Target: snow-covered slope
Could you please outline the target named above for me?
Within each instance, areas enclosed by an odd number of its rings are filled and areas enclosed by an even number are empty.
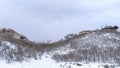
[[[56,62],[52,59],[50,58],[46,58],[45,55],[43,55],[41,60],[36,60],[32,59],[28,62],[25,61],[21,63],[19,62],[18,62],[7,64],[4,60],[0,61],[0,65],[2,65],[0,67],[3,68],[120,68],[120,66],[118,64],[112,63],[96,63],[98,62],[91,63],[87,62],[89,63],[83,62]]]
[[[0,30],[0,66],[3,68],[120,68],[120,32],[116,31],[118,30],[113,28],[115,27],[109,27],[111,28],[106,28],[99,30],[87,31],[83,31],[78,34],[71,34],[65,37],[66,39],[58,41],[59,42],[49,43],[35,43],[30,41],[25,37],[19,34],[12,30]]]

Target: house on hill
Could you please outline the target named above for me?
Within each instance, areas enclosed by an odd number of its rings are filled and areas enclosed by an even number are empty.
[[[103,30],[116,30],[120,27],[116,26],[107,26],[103,28],[101,29]]]

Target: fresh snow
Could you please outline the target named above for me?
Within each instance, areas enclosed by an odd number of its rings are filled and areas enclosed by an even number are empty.
[[[0,67],[3,68],[104,68],[104,66],[105,64],[96,63],[92,63],[86,64],[81,63],[82,65],[83,66],[72,65],[71,62],[65,62],[67,63],[63,62],[64,63],[60,62],[62,63],[58,63],[54,61],[51,59],[46,59],[42,60],[31,60],[31,62],[27,62],[19,63],[18,62],[10,64],[5,63],[4,61],[0,61]],[[120,67],[115,66],[114,68],[120,68]],[[112,66],[113,65],[109,64],[107,65]],[[113,67],[109,67],[111,68]]]
[[[95,45],[98,44],[97,46],[101,48],[101,47],[111,47],[112,46],[113,47],[114,46],[114,47],[118,47],[119,46],[119,43],[115,43],[115,41],[119,41],[120,40],[120,36],[116,34],[113,33],[104,33],[104,34],[101,34],[100,35],[93,32],[93,33],[88,34],[85,36],[81,38],[78,38],[78,39],[74,40],[78,42],[78,45],[86,45],[86,44]],[[113,41],[114,40],[114,41]],[[99,42],[98,42],[99,41]],[[99,43],[99,44],[98,43]]]
[[[0,60],[0,67],[3,68],[104,68],[104,65],[112,66],[109,68],[112,68],[114,64],[114,68],[119,68],[120,68],[120,67],[119,67],[115,64],[103,63],[88,63],[82,62],[84,63],[76,62],[56,62],[52,59],[50,58],[46,58],[46,55],[45,55],[43,56],[42,56],[41,60],[33,60],[33,59],[29,62],[25,62],[25,61],[21,63],[17,62],[13,63],[8,63],[10,64],[4,63],[6,62],[2,60],[1,62]],[[80,64],[80,66],[78,65],[76,64]]]
[[[115,39],[120,40],[120,37],[117,35],[113,33],[109,34],[111,33],[107,33],[103,34],[103,36],[108,38],[111,39]]]
[[[17,48],[15,47],[16,46],[10,43],[10,42],[7,42],[7,41],[2,41],[2,45],[3,45],[10,48],[10,49],[14,49]],[[5,44],[5,45],[4,44]]]
[[[94,63],[78,62],[58,62],[54,61],[51,57],[52,55],[57,53],[58,54],[70,54],[68,53],[76,50],[71,48],[70,49],[71,44],[66,44],[66,46],[65,47],[57,48],[55,48],[57,49],[47,53],[44,53],[44,55],[42,55],[41,59],[37,60],[32,59],[29,61],[23,61],[22,63],[18,62],[9,63],[9,64],[5,62],[7,61],[3,60],[0,60],[0,68],[104,68],[105,65],[108,65],[109,67],[110,68],[120,68],[120,66],[116,65],[118,64],[108,63],[96,63],[98,62]],[[118,43],[114,43],[110,41],[106,41],[106,39],[111,39],[120,40],[120,39],[119,35],[115,35],[113,32],[113,34],[107,33],[100,35],[98,35],[94,33],[90,34],[88,34],[88,35],[81,38],[76,39],[75,41],[79,43],[75,45],[80,45],[80,44],[84,45],[88,44],[88,43],[92,45],[96,45],[99,42],[98,46],[101,47],[107,47],[108,45],[111,46],[116,46],[120,45]],[[16,45],[11,44],[11,43],[6,41],[2,41],[2,45],[6,46],[4,47],[9,47],[7,48],[12,49],[16,51],[17,49]],[[1,46],[0,48],[2,51],[2,47],[4,46]],[[104,42],[105,40],[105,44]]]

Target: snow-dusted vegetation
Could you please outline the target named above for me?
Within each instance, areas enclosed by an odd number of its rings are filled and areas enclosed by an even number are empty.
[[[87,31],[83,31],[78,34],[67,34],[69,35],[65,36],[65,39],[55,42],[51,42],[45,43],[41,42],[37,43],[30,41],[24,36],[19,34],[13,30],[9,29],[1,29],[0,32],[0,65],[2,65],[2,68],[42,68],[119,68],[120,66],[120,32],[117,31],[118,27],[116,26],[109,26],[111,27],[106,27],[99,30]]]

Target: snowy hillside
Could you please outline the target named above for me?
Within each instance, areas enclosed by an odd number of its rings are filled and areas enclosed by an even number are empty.
[[[44,55],[41,60],[33,60],[32,58],[30,62],[25,62],[19,63],[19,62],[8,64],[3,61],[0,61],[0,64],[2,68],[109,68],[107,67],[112,68],[120,68],[120,66],[118,64],[110,63],[96,63],[98,62],[94,63],[90,63],[82,62],[83,63],[79,62],[56,62],[50,58],[46,58]]]
[[[3,68],[120,68],[120,32],[117,31],[118,27],[116,26],[108,26],[110,27],[106,27],[99,30],[95,30],[91,31],[90,30],[86,31],[83,31],[78,34],[67,34],[69,35],[65,36],[65,39],[59,41],[50,43],[51,42],[45,43],[41,42],[39,43],[35,43],[27,39],[25,36],[21,35],[13,30],[9,29],[1,29],[0,32],[0,64],[2,67]]]

